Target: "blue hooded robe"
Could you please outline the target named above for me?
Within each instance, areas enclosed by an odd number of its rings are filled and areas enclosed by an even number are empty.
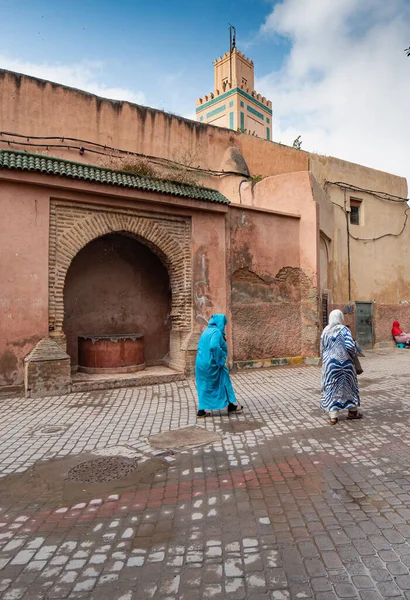
[[[222,314],[214,314],[208,322],[208,326],[201,335],[198,345],[198,351],[196,359],[196,382],[198,397],[198,410],[221,410],[230,403],[236,403],[236,399],[230,378],[228,369],[225,365],[228,351],[224,335],[225,326],[227,322],[226,316]]]

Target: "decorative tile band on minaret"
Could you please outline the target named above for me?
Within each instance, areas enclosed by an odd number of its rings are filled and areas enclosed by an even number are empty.
[[[266,140],[272,140],[272,102],[254,90],[254,63],[235,47],[214,61],[214,91],[198,99],[196,103],[196,116],[198,121],[255,135]]]

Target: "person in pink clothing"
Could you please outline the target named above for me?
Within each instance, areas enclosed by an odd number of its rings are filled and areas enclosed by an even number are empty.
[[[400,343],[405,344],[410,346],[410,334],[408,333],[404,333],[400,327],[399,323],[396,319],[393,323],[392,331],[392,335],[397,343]]]

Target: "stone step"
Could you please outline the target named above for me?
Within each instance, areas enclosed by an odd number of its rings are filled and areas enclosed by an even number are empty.
[[[148,373],[141,372],[137,373],[133,376],[124,377],[119,377],[115,375],[107,376],[103,378],[100,376],[96,377],[90,376],[86,378],[79,379],[74,375],[72,379],[71,392],[82,392],[109,389],[147,386],[185,380],[186,378],[185,373],[174,371],[169,369],[167,373]]]

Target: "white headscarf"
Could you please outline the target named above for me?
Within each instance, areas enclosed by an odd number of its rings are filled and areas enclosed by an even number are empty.
[[[326,334],[334,339],[340,331],[344,326],[344,315],[338,308],[330,312],[329,319],[329,323],[323,331],[322,335]]]

